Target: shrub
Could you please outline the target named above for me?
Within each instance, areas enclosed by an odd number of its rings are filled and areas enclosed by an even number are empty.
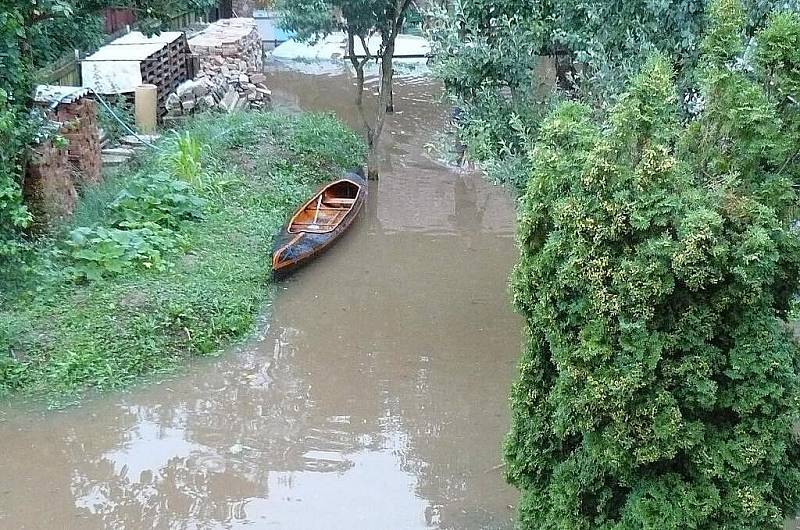
[[[507,477],[523,491],[520,513],[523,528],[595,529],[783,528],[784,517],[793,515],[800,501],[800,445],[793,429],[800,418],[798,347],[784,322],[800,274],[800,240],[785,207],[798,201],[786,169],[795,155],[797,118],[777,99],[765,94],[763,81],[731,67],[740,50],[740,6],[729,0],[715,4],[702,77],[703,109],[694,123],[682,126],[669,62],[659,55],[650,59],[604,123],[596,124],[588,107],[575,103],[563,103],[543,124],[531,157],[530,178],[520,213],[519,240],[522,255],[513,275],[514,302],[526,319],[529,336],[512,393],[513,420],[506,446]],[[792,29],[800,28],[800,16],[790,16]],[[761,37],[774,34],[774,24]]]
[[[104,221],[110,226],[79,227],[71,231],[66,243],[74,265],[73,270],[76,277],[95,280],[109,274],[117,274],[132,266],[140,266],[161,270],[169,264],[164,259],[164,254],[177,248],[180,242],[180,226],[182,222],[203,219],[207,200],[196,196],[188,183],[158,173],[151,176],[140,176],[132,180],[108,206],[109,214]]]
[[[195,195],[190,185],[184,181],[176,180],[164,174],[135,178],[115,199],[109,206],[111,212],[110,221],[116,228],[136,228],[149,223],[153,223],[163,228],[176,229],[183,220],[201,220],[204,216],[203,210],[207,204],[206,200]]]

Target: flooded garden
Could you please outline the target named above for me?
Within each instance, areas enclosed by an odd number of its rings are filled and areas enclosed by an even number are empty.
[[[473,1],[362,1],[141,0],[113,4],[62,0],[0,5],[0,324],[0,528],[215,528],[512,530],[775,530],[800,528],[800,343],[797,339],[800,273],[800,11],[792,2],[725,0],[650,3]]]
[[[512,528],[518,493],[502,479],[501,444],[508,427],[507,391],[513,378],[520,341],[520,323],[508,301],[507,277],[516,256],[513,239],[514,204],[508,190],[487,183],[478,173],[459,170],[440,162],[426,147],[438,141],[448,119],[448,107],[438,103],[442,88],[428,77],[411,75],[395,79],[395,114],[389,116],[380,152],[381,179],[370,183],[369,203],[349,233],[328,253],[281,284],[254,337],[218,358],[195,361],[176,375],[124,392],[89,398],[75,408],[43,412],[19,404],[0,407],[0,476],[0,526],[8,528],[371,528]],[[352,97],[352,77],[342,69],[320,74],[303,73],[287,65],[271,64],[266,71],[277,109],[331,112],[356,128],[359,124]],[[374,89],[375,79],[367,79],[367,90]]]

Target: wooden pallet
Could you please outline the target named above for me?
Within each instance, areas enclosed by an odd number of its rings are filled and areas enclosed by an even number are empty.
[[[187,58],[191,56],[186,36],[182,35],[181,37],[159,49],[141,63],[141,70],[143,83],[157,85],[157,113],[160,121],[167,114],[166,99],[168,95],[176,90],[179,85],[190,78],[189,69],[187,65]]]

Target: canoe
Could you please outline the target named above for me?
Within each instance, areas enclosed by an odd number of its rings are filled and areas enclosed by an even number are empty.
[[[351,225],[367,200],[367,183],[363,176],[349,172],[342,178],[324,185],[302,206],[295,212],[278,235],[274,244],[272,266],[273,274],[279,278],[314,258],[339,239]]]

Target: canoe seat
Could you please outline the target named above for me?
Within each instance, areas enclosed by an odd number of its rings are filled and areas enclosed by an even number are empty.
[[[355,201],[355,199],[341,198],[330,198],[325,200],[325,204],[332,205],[352,205]]]

